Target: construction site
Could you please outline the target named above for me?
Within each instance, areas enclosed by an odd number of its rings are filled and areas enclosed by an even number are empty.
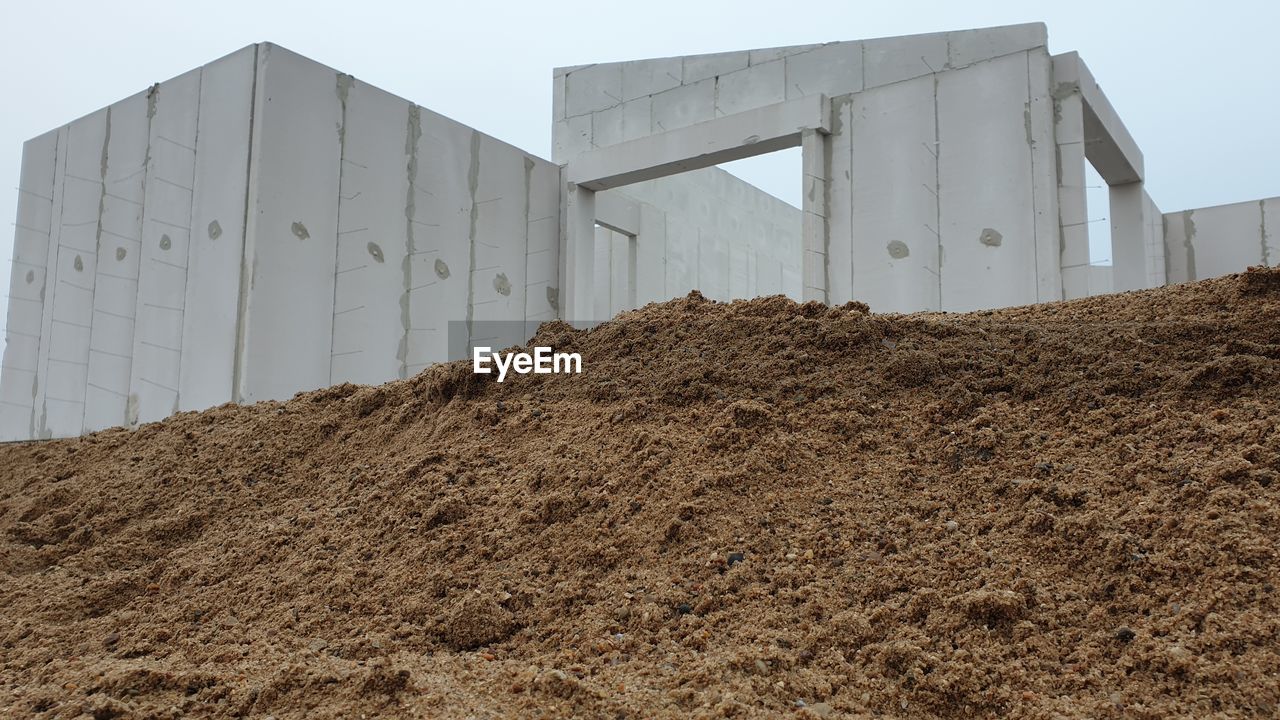
[[[565,67],[552,71],[554,152],[547,160],[274,44],[254,44],[27,141],[24,149],[0,392],[0,647],[0,716],[41,718],[674,717],[1272,717],[1280,712],[1280,269],[1280,197],[1163,211],[1149,192],[1143,153],[1078,52],[1050,53],[1048,29],[1033,24]],[[743,181],[720,165],[798,147],[799,207]],[[1091,263],[1086,171],[1106,182],[1111,264]],[[498,350],[572,366],[546,372]]]

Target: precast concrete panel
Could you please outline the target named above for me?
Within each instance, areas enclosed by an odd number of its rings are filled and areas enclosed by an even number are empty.
[[[111,412],[101,418],[104,427],[125,422],[133,423],[158,421],[176,411],[180,405],[184,326],[192,231],[191,210],[195,198],[196,160],[202,72],[197,70],[161,84],[154,95],[149,137],[149,158],[139,246],[139,277],[135,300],[137,320],[131,347],[130,392],[127,420],[113,419],[119,409],[110,404]]]
[[[799,302],[802,298],[802,279],[800,269],[796,266],[783,264],[779,266],[781,292],[790,298]]]
[[[1153,288],[1162,286],[1166,284],[1166,273],[1165,250],[1163,232],[1163,218],[1160,210],[1144,190],[1144,197],[1146,206],[1145,215],[1146,226],[1145,235],[1146,249],[1147,287]]]
[[[333,320],[331,383],[378,384],[400,376],[402,361],[400,353],[405,331],[402,314],[407,237],[405,210],[410,186],[407,171],[410,155],[405,136],[411,104],[366,84],[349,78],[339,79],[344,111]]]
[[[711,77],[691,84],[685,84],[652,96],[652,132],[657,133],[688,126],[715,118],[715,101],[716,79]]]
[[[1089,238],[1086,184],[1086,159],[1083,129],[1083,103],[1079,91],[1055,99],[1055,133],[1057,153],[1059,233],[1060,241],[1059,260],[1064,300],[1086,297],[1088,292]]]
[[[622,101],[629,101],[667,90],[679,86],[682,82],[682,57],[625,62],[621,64]]]
[[[863,45],[859,42],[837,42],[821,46],[805,52],[790,55],[785,58],[786,88],[786,100],[808,95],[823,94],[833,97],[863,90]]]
[[[587,66],[567,74],[566,79],[566,112],[568,116],[574,116],[610,108],[622,102],[622,68],[620,63],[612,63]]]
[[[938,169],[942,229],[941,303],[948,311],[965,311],[1031,303],[1036,300],[1035,232],[1031,150],[1028,126],[1028,78],[1026,57],[1020,53],[938,75],[937,101],[939,130]]]
[[[850,199],[835,204],[852,208],[852,225],[832,225],[832,236],[853,237],[851,264],[832,261],[831,274],[843,277],[838,286],[851,283],[851,299],[867,302],[876,312],[909,312],[941,309],[938,179],[935,91],[935,77],[927,76],[858,93],[851,97],[849,131],[852,155],[837,157],[844,163],[831,169],[834,176],[852,175]]]
[[[610,304],[612,292],[611,258],[612,254],[614,232],[606,227],[595,225],[594,230],[594,239],[595,247],[593,257],[593,265],[592,280],[596,290],[592,299],[592,321],[607,321],[612,315]]]
[[[787,99],[785,60],[775,60],[719,76],[717,80],[715,96],[715,113],[717,117],[729,115],[784,101]]]
[[[695,230],[699,235],[697,269],[697,289],[710,299],[724,301],[729,299],[728,239],[719,233]]]
[[[31,438],[43,438],[49,436],[45,429],[45,398],[49,380],[48,375],[54,303],[53,298],[58,279],[58,259],[60,255],[61,229],[66,186],[67,158],[70,148],[70,124],[58,129],[57,152],[54,171],[54,180],[50,218],[50,231],[46,261],[45,282],[40,295],[44,299],[40,322],[40,341],[31,422]]]
[[[152,96],[145,195],[140,228],[140,242],[136,248],[138,281],[133,300],[134,325],[129,353],[127,405],[104,404],[109,411],[100,416],[101,427],[124,423],[150,423],[178,411],[182,362],[183,324],[186,319],[188,269],[191,262],[191,207],[195,200],[197,126],[200,121],[201,70],[195,70],[157,86]],[[108,255],[101,262],[109,263]]]
[[[666,288],[665,252],[666,248],[667,222],[666,214],[650,203],[640,202],[640,228],[636,240],[636,300],[638,307],[650,302],[660,302],[668,299]]]
[[[1037,23],[1006,28],[1004,34],[992,32],[993,40],[981,52],[997,53],[1008,47],[1030,44],[1034,48],[1023,54],[1027,61],[1028,101],[1025,111],[1025,126],[1031,157],[1031,184],[1034,215],[1036,298],[1038,302],[1055,301],[1062,298],[1062,283],[1060,263],[1060,238],[1057,175],[1057,156],[1054,137],[1055,119],[1052,92],[1052,61],[1044,47],[1044,26]],[[955,40],[954,36],[951,41],[953,54]]]
[[[190,237],[183,318],[181,373],[178,398],[180,410],[200,410],[233,400],[238,326],[242,304],[242,278],[248,288],[244,265],[246,206],[257,47],[253,45],[201,68],[198,131],[195,141],[194,200],[190,213]],[[160,228],[169,220],[158,216]]]
[[[184,328],[192,230],[191,211],[196,191],[197,143],[201,96],[202,71],[197,70],[161,84],[153,94],[149,134],[149,157],[137,255],[138,280],[134,313],[136,320],[130,349],[129,396],[124,420],[118,418],[120,408],[114,402],[104,405],[111,410],[99,418],[103,428],[123,422],[133,423],[157,421],[176,411],[180,405]]]
[[[529,171],[529,218],[527,224],[528,242],[526,252],[525,289],[525,319],[529,321],[546,321],[554,319],[558,314],[559,206],[559,167],[539,159],[532,159]]]
[[[591,113],[592,122],[591,139],[593,147],[601,147],[616,144],[623,141],[624,135],[623,119],[624,121],[623,104],[617,106]]]
[[[239,399],[247,402],[287,398],[299,391],[325,386],[329,383],[339,183],[341,115],[340,86],[342,76],[330,69],[273,45],[260,46],[250,191],[251,203],[246,238],[250,277],[241,353]]]
[[[46,288],[46,273],[49,256],[55,186],[55,176],[61,131],[51,131],[24,144],[19,185],[10,289],[2,366],[0,370],[0,441],[28,439],[33,436],[33,415],[40,355],[42,320]]]
[[[692,55],[683,57],[683,72],[682,81],[685,85],[713,78],[747,68],[750,63],[750,51],[734,51],[732,52]]]
[[[623,233],[611,231],[610,242],[610,318],[621,312],[636,308],[635,277],[636,262],[635,251],[635,238]]]
[[[847,302],[855,297],[854,276],[854,244],[852,214],[853,167],[852,154],[853,128],[852,108],[855,96],[845,95],[831,100],[832,133],[826,145],[828,156],[825,164],[827,168],[827,285],[828,301],[833,304]]]
[[[754,253],[754,249],[743,235],[729,234],[726,250],[727,254],[727,299],[743,299],[752,297],[753,285],[750,279],[749,257]]]
[[[466,322],[470,284],[472,221],[474,194],[479,172],[479,136],[474,130],[420,107],[416,122],[413,195],[414,199],[409,219],[412,233],[408,285],[409,328],[406,361],[406,373],[411,376],[431,364],[448,360],[449,322]]]
[[[699,234],[697,228],[683,222],[673,221],[672,215],[668,215],[665,252],[666,262],[666,293],[668,297],[677,297],[687,294],[697,286],[697,267],[699,247]]]
[[[862,40],[863,54],[864,89],[872,88],[944,71],[948,58],[947,33],[928,34]]]
[[[1194,222],[1194,211],[1190,210],[1165,214],[1162,217],[1166,280],[1170,284],[1188,282],[1196,279],[1196,267],[1195,248],[1191,240],[1195,233]]]
[[[151,123],[157,97],[157,88],[113,104],[100,216],[97,259],[94,284],[93,309],[83,422],[84,431],[94,431],[126,423],[130,388],[130,374],[134,349],[134,321],[137,305],[144,203],[151,157]],[[179,358],[175,356],[168,359],[176,371]],[[184,185],[190,182],[188,177],[181,180]]]
[[[1043,23],[1028,23],[1016,25],[947,32],[948,58],[948,67],[953,68],[961,68],[985,60],[1037,47],[1044,47],[1047,43],[1047,29]]]
[[[46,291],[46,302],[52,305],[46,335],[50,350],[43,360],[45,381],[37,390],[37,434],[42,437],[71,437],[82,432],[90,335],[93,318],[93,297],[100,223],[107,163],[111,108],[105,108],[71,123],[67,135],[67,146],[56,251],[52,287]]]
[[[478,162],[473,195],[473,213],[471,237],[470,284],[467,312],[473,343],[495,347],[508,347],[525,342],[522,323],[509,322],[524,319],[525,263],[527,241],[529,168],[526,155],[518,149],[485,135],[478,135]]]
[[[1249,266],[1263,264],[1262,226],[1263,222],[1262,204],[1255,201],[1185,211],[1182,224],[1193,252],[1188,254],[1189,280],[1206,279],[1243,271]]]

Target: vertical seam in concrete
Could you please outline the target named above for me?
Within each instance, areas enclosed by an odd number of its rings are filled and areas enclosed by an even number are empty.
[[[244,363],[244,352],[247,330],[248,294],[251,288],[251,241],[249,226],[253,211],[251,202],[256,188],[254,179],[257,169],[256,155],[260,143],[254,141],[260,130],[258,100],[260,75],[265,73],[266,54],[261,43],[254,46],[253,80],[251,89],[249,113],[249,145],[247,155],[242,251],[236,320],[236,341],[234,351],[232,373],[232,401],[238,403],[243,402],[242,384],[245,372]]]
[[[32,382],[32,405],[28,420],[28,438],[37,439],[37,428],[35,419],[36,401],[39,394],[40,380],[45,377],[40,370],[40,350],[50,339],[43,334],[43,320],[45,303],[49,304],[51,313],[52,304],[51,286],[49,280],[51,269],[56,274],[56,264],[51,266],[49,262],[50,253],[57,254],[54,245],[54,197],[63,200],[65,196],[58,187],[58,161],[61,154],[65,164],[66,145],[68,133],[58,131],[55,136],[53,166],[51,181],[49,230],[45,256],[45,270],[40,294],[41,300],[41,334],[37,339],[34,375]],[[58,210],[58,224],[60,229],[62,208],[60,203]]]
[[[662,251],[663,283],[663,294],[661,300],[664,301],[670,298],[669,293],[669,280],[668,282],[669,268],[670,226],[668,213],[663,211],[662,219],[663,221],[663,247]]]
[[[1033,241],[1033,260],[1035,295],[1037,302],[1041,302],[1040,284],[1041,270],[1038,252],[1038,199],[1036,191],[1036,171],[1034,137],[1032,133],[1032,123],[1031,108],[1032,96],[1030,52],[1025,50],[1024,55],[1026,63],[1027,92],[1025,108],[1025,117],[1031,179],[1030,187],[1031,193],[1032,216],[1031,221]]]
[[[88,400],[88,375],[89,359],[92,354],[92,327],[94,323],[94,308],[96,304],[96,293],[97,287],[96,276],[101,260],[101,248],[102,226],[105,205],[109,156],[109,146],[111,134],[112,106],[108,106],[106,110],[105,129],[100,162],[100,194],[97,224],[95,234],[95,245],[94,280],[89,300],[90,319],[89,338],[84,355],[85,390],[81,402],[81,426],[78,434],[83,434],[85,426],[84,422]]]
[[[142,202],[138,209],[139,225],[139,246],[138,250],[139,264],[138,277],[134,284],[134,318],[132,322],[133,337],[130,344],[130,355],[125,359],[128,364],[127,376],[129,385],[126,389],[123,424],[127,426],[136,424],[135,406],[131,385],[133,358],[132,349],[135,345],[138,331],[138,321],[141,316],[137,308],[142,268],[141,257],[144,253],[147,191],[148,181],[152,166],[151,149],[151,138],[158,101],[160,83],[156,83],[148,92],[147,101],[147,139],[143,162],[143,175],[141,192]],[[83,412],[87,418],[87,401]],[[181,357],[179,353],[179,370],[181,367]],[[175,395],[175,413],[177,408],[177,400]]]
[[[528,329],[527,324],[530,315],[529,294],[529,259],[531,191],[532,185],[532,173],[535,163],[527,154],[523,159],[524,165],[524,198],[523,209],[524,223],[523,227],[524,233],[524,302],[522,330],[522,335],[527,333]],[[522,341],[528,338],[522,337]]]
[[[1266,214],[1265,199],[1258,201],[1260,212],[1261,257],[1263,266],[1270,266],[1269,252],[1267,243],[1268,237],[1266,225]]]
[[[123,424],[130,427],[136,424],[138,411],[132,384],[133,358],[131,349],[137,345],[138,322],[142,315],[138,311],[138,298],[142,268],[141,258],[145,253],[145,233],[147,189],[147,181],[151,171],[152,162],[151,155],[151,136],[154,116],[158,105],[157,95],[161,84],[157,83],[148,93],[147,128],[147,142],[143,165],[142,196],[142,204],[139,209],[140,216],[138,281],[134,283],[134,306],[133,337],[130,346],[130,355],[127,359],[129,366],[129,385],[126,389],[125,406]],[[178,359],[179,371],[181,367],[181,356],[179,352]],[[175,395],[175,412],[177,408],[177,399]],[[85,410],[87,416],[87,404]]]
[[[467,276],[466,332],[467,336],[464,350],[469,356],[473,333],[474,295],[474,279],[476,251],[476,237],[479,209],[476,199],[479,176],[480,133],[472,129],[470,147],[470,165],[468,175],[468,185],[471,204],[468,236],[469,256],[469,266]]]
[[[1194,240],[1196,228],[1193,216],[1195,210],[1188,210],[1183,213],[1184,247],[1186,255],[1187,273],[1187,281],[1194,281],[1198,279],[1195,264],[1195,257]]]
[[[190,284],[190,270],[192,262],[192,249],[195,244],[197,235],[195,210],[196,204],[197,156],[203,95],[203,78],[205,69],[201,68],[197,84],[196,96],[195,125],[192,142],[192,166],[189,186],[192,188],[188,213],[188,226],[187,255],[185,263],[182,308],[182,333],[179,340],[179,348],[185,348],[185,330],[187,326],[185,315],[185,306]],[[184,367],[181,359],[182,355],[180,351],[174,406],[174,414],[179,410]]]
[[[343,179],[345,167],[345,140],[347,116],[347,101],[350,88],[354,81],[354,77],[337,71],[335,83],[335,91],[340,103],[340,117],[337,131],[339,148],[338,163],[338,180],[335,201],[335,248],[334,253],[332,303],[330,317],[329,384],[335,383],[333,358],[336,348],[337,301],[342,240],[341,229],[341,217],[343,194]]]
[[[861,79],[861,86],[860,91],[864,91],[867,90],[866,81],[866,42],[859,42],[859,48],[861,61],[860,65]]]
[[[943,270],[942,213],[942,191],[940,179],[940,160],[942,148],[940,137],[940,114],[938,96],[940,78],[938,74],[934,72],[933,77],[934,142],[935,188],[935,220],[937,283],[938,293],[936,310],[941,310],[944,304],[943,291]]]
[[[857,291],[855,283],[855,256],[856,239],[854,235],[854,183],[851,177],[855,170],[853,154],[854,143],[853,116],[853,103],[852,98],[848,98],[842,105],[842,109],[848,113],[847,119],[841,122],[842,132],[848,133],[848,158],[849,178],[846,184],[848,195],[847,199],[848,215],[849,249],[850,254],[849,271],[849,297],[851,301],[857,299]],[[834,168],[830,168],[828,172],[834,173]]]
[[[32,438],[45,438],[50,434],[47,430],[47,405],[48,363],[52,348],[51,324],[56,293],[57,271],[61,253],[61,243],[62,219],[65,206],[65,178],[69,152],[71,125],[65,125],[60,133],[60,143],[62,164],[60,177],[56,155],[55,160],[54,190],[59,201],[57,212],[58,221],[56,225],[52,222],[52,209],[50,227],[50,245],[48,256],[52,256],[52,262],[47,262],[44,301],[48,306],[49,323],[45,323],[42,310],[41,331],[42,339],[49,339],[49,344],[44,354],[44,361],[42,365],[38,354],[37,359],[37,383],[43,378],[45,390],[42,395],[37,387],[37,397],[33,397],[32,420]],[[39,401],[40,416],[37,424],[35,401],[38,397]],[[53,272],[53,283],[48,277]],[[56,241],[53,232],[57,228]],[[50,327],[49,333],[45,331],[46,326]]]
[[[414,234],[414,220],[416,216],[416,179],[418,163],[418,144],[421,134],[421,123],[420,106],[411,103],[408,111],[406,131],[406,167],[407,185],[405,211],[406,225],[405,246],[406,250],[402,265],[401,323],[403,332],[398,354],[400,362],[399,378],[404,379],[408,376],[408,363],[411,323],[412,264],[416,248],[416,242]]]

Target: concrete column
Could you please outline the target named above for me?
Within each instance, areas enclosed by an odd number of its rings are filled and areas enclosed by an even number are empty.
[[[1089,263],[1089,247],[1087,205],[1085,185],[1085,153],[1083,107],[1082,98],[1078,90],[1055,99],[1057,107],[1055,132],[1058,155],[1058,206],[1061,237],[1061,261],[1063,294],[1064,299],[1087,297],[1089,293],[1088,267]]]
[[[1149,206],[1142,182],[1109,186],[1113,275],[1112,279],[1113,291],[1118,292],[1147,288],[1148,244],[1146,240],[1150,225],[1147,210]]]
[[[607,318],[594,318],[594,290],[593,286],[595,235],[595,192],[574,183],[567,183],[565,187],[566,196],[564,226],[566,236],[563,286],[565,291],[562,318],[569,322],[585,322]]]
[[[829,148],[826,134],[815,130],[804,130],[802,134],[803,191],[802,246],[802,299],[806,301],[815,300],[824,303],[828,301],[827,236],[827,187]]]

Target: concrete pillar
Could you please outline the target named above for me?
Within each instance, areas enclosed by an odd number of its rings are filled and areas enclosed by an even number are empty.
[[[565,292],[561,318],[568,322],[588,322],[592,320],[603,320],[608,318],[594,318],[594,290],[593,286],[595,235],[595,192],[574,183],[565,183],[566,198],[564,223],[565,239],[565,252],[563,284]]]
[[[1148,245],[1147,240],[1150,224],[1147,212],[1149,206],[1142,182],[1110,186],[1110,202],[1112,261],[1112,285],[1115,292],[1148,288]]]
[[[804,130],[802,134],[803,193],[802,244],[802,278],[803,282],[802,299],[806,301],[814,300],[824,303],[828,302],[827,237],[828,229],[827,188],[829,148],[826,134],[816,130]]]
[[[1058,155],[1058,205],[1061,240],[1061,261],[1063,295],[1064,299],[1087,297],[1089,293],[1089,246],[1087,205],[1085,183],[1085,154],[1083,104],[1081,94],[1077,90],[1054,99],[1057,107],[1055,132]]]

